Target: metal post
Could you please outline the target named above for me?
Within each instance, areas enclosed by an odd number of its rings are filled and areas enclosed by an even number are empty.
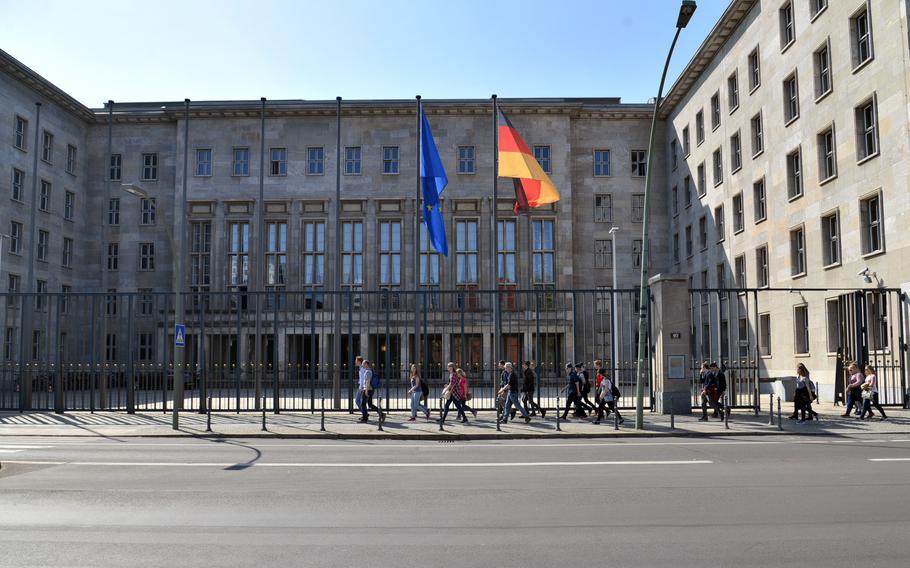
[[[211,395],[208,398],[206,409],[207,419],[207,423],[206,432],[212,432],[211,425]]]
[[[443,414],[444,398],[440,396],[440,410],[439,427],[439,431],[444,431],[443,423],[444,424]]]
[[[262,415],[262,426],[261,431],[267,431],[266,422],[266,395],[263,393],[261,401],[262,407],[261,411]]]
[[[619,326],[616,296],[618,287],[617,268],[616,240],[619,227],[611,227],[609,233],[611,236],[612,271],[611,310],[612,317],[611,320],[612,327],[611,334],[611,362],[613,369],[611,376],[615,381],[617,376],[619,349],[618,334]]]
[[[501,431],[501,425],[503,409],[497,394],[496,405],[495,403],[496,413],[496,429],[498,432]]]
[[[619,429],[619,417],[618,413],[614,411],[614,430],[618,431]]]
[[[320,427],[320,431],[325,432],[325,416],[324,397],[324,393],[321,389],[321,406]]]
[[[185,206],[187,197],[189,142],[189,117],[190,99],[186,98],[184,110],[184,148],[182,192],[176,208],[179,215],[178,235],[176,241],[176,249],[173,260],[174,274],[175,306],[175,324],[184,324],[183,269],[185,244],[186,222]],[[174,398],[172,420],[172,428],[176,431],[179,427],[179,410],[183,410],[184,386],[184,371],[185,349],[184,345],[177,345],[175,340],[174,353]]]
[[[560,415],[560,397],[561,396],[557,395],[557,402],[555,414],[556,414],[556,429],[557,431],[561,431],[560,420],[561,416]]]
[[[670,428],[671,430],[675,429],[675,420],[674,403],[674,399],[671,395],[669,403],[670,405]]]
[[[340,283],[342,278],[341,245],[342,236],[341,217],[341,121],[342,109],[342,97],[338,96],[336,100],[336,168],[335,219],[334,274],[332,279],[333,287],[333,362],[335,371],[332,378],[332,383],[333,402],[336,408],[340,408],[341,394],[341,382],[343,370],[341,363],[341,335],[342,337]],[[353,415],[353,384],[350,382],[349,393],[349,405]],[[353,351],[353,344],[349,339],[349,349]]]
[[[377,408],[379,409],[378,420],[378,431],[383,433],[383,425],[385,414],[381,409],[381,405],[382,401],[381,393],[379,389],[376,389],[377,397]],[[388,354],[388,347],[387,352]]]
[[[730,409],[731,409],[727,393],[724,396],[724,419],[725,429],[729,431],[729,421]]]
[[[492,299],[495,303],[494,308],[493,345],[492,353],[494,362],[501,359],[501,338],[500,333],[501,323],[500,301],[498,283],[498,182],[499,173],[498,152],[499,139],[498,128],[498,114],[497,95],[493,93],[492,97],[494,158],[493,171],[492,229],[491,264]]]
[[[774,424],[774,397],[773,393],[769,393],[769,421],[768,425],[773,426]]]
[[[777,410],[778,428],[779,430],[783,430],[782,426],[781,409],[781,400],[779,396],[777,399]]]
[[[421,95],[416,96],[417,143],[416,166],[416,181],[415,204],[414,208],[415,216],[413,225],[414,229],[414,308],[415,315],[414,322],[414,333],[412,362],[417,363],[420,359],[417,353],[420,353],[420,308],[417,301],[420,296],[418,292],[420,288],[420,243],[421,217],[423,210],[421,206],[421,190],[422,180],[421,176],[423,147],[422,146],[422,138],[423,132]],[[423,369],[423,376],[427,376],[430,372],[425,363]],[[424,354],[424,360],[428,357]]]
[[[265,141],[265,123],[266,97],[260,97],[260,157],[259,180],[259,196],[256,209],[256,268],[254,272],[254,285],[250,287],[256,291],[255,326],[255,337],[253,369],[254,377],[254,398],[256,405],[260,402],[263,390],[263,377],[262,320],[262,301],[267,299],[265,266],[266,236],[264,216],[264,177],[265,163],[264,159]],[[276,231],[276,244],[278,239],[277,230]],[[273,309],[277,310],[277,304]]]

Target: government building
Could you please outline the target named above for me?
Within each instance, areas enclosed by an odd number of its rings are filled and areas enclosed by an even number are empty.
[[[842,361],[858,358],[878,365],[887,403],[902,403],[906,394],[907,289],[910,285],[910,191],[910,33],[907,0],[790,0],[785,2],[733,1],[659,105],[656,152],[647,154],[654,104],[623,103],[619,98],[501,99],[497,102],[562,194],[559,203],[517,214],[511,182],[500,177],[494,201],[494,128],[492,100],[422,100],[449,182],[441,198],[450,254],[433,251],[419,222],[416,100],[111,102],[100,108],[87,107],[4,51],[0,58],[0,161],[4,179],[0,211],[2,346],[0,350],[0,408],[145,408],[168,406],[174,346],[174,268],[180,263],[184,277],[188,406],[201,408],[210,395],[224,408],[255,408],[264,394],[276,408],[312,409],[325,388],[338,399],[350,396],[350,365],[358,352],[376,360],[391,384],[402,383],[409,363],[418,362],[437,380],[450,359],[492,384],[496,359],[533,360],[544,380],[559,384],[562,362],[604,359],[627,389],[634,380],[646,165],[652,159],[649,272],[686,315],[686,325],[672,331],[675,344],[660,338],[670,330],[651,321],[652,375],[665,375],[668,357],[684,357],[686,385],[674,389],[693,394],[698,362],[709,358],[729,368],[737,405],[752,406],[767,380],[793,375],[799,361],[811,369],[826,399],[837,398]],[[660,399],[662,380],[651,384],[652,402]]]

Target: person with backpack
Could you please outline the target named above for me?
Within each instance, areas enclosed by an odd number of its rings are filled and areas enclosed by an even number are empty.
[[[616,414],[619,423],[621,424],[625,421],[620,414],[615,402],[619,397],[621,393],[617,387],[607,375],[605,369],[598,369],[598,374],[596,378],[597,386],[595,393],[595,397],[598,402],[597,411],[597,415],[593,423],[600,424],[601,420],[612,412]]]
[[[521,389],[522,399],[525,406],[529,411],[531,416],[535,416],[538,410],[542,418],[545,417],[546,410],[538,405],[534,400],[534,396],[536,388],[536,373],[532,370],[530,361],[524,361],[522,368],[523,381]],[[510,417],[514,419],[516,411],[514,409]]]
[[[500,391],[504,396],[505,402],[502,413],[502,422],[508,422],[510,408],[514,405],[517,410],[520,411],[526,423],[530,423],[531,419],[527,411],[520,401],[519,384],[518,376],[515,372],[511,362],[507,362],[504,367],[508,378],[508,382]],[[514,418],[515,411],[513,410],[512,418]]]
[[[592,383],[590,379],[585,366],[584,363],[576,363],[576,370],[581,380],[581,402],[585,409],[592,413],[596,411],[596,405],[591,402],[588,397],[592,389]]]
[[[720,407],[717,395],[717,384],[716,375],[710,371],[710,363],[703,364],[703,387],[701,393],[701,400],[702,416],[698,421],[708,421],[707,408],[709,404],[714,410],[714,416],[724,419],[724,412]]]
[[[415,363],[410,366],[410,388],[408,392],[411,398],[411,418],[407,421],[412,422],[416,421],[417,414],[418,410],[424,413],[428,422],[430,416],[430,410],[420,402],[424,395],[424,389],[428,389],[424,380],[421,378],[418,366]]]
[[[718,405],[723,407],[723,398],[727,389],[727,383],[724,370],[720,368],[716,362],[712,362],[710,365],[710,371],[713,373],[716,385]],[[718,416],[716,408],[713,417],[717,418]]]
[[[365,389],[365,385],[364,385],[366,369],[362,366],[364,358],[358,355],[355,359],[355,367],[358,374],[357,377],[357,391],[355,395],[355,402],[357,409],[363,412],[363,393]]]
[[[562,418],[563,421],[568,421],[567,415],[571,406],[574,405],[575,408],[574,417],[585,417],[587,416],[580,404],[581,388],[580,379],[571,363],[566,363],[565,368],[567,375],[567,385],[560,391],[566,393],[566,405],[563,411]]]
[[[469,406],[467,403],[472,397],[468,377],[466,373],[463,369],[459,368],[455,370],[461,385],[461,391],[465,394],[462,402],[463,410],[459,411],[457,415],[458,419],[462,420],[463,424],[467,422],[466,416],[466,412],[471,412],[476,419],[477,414],[476,410]]]
[[[462,382],[462,375],[464,375],[464,371],[460,369],[454,369],[454,363],[450,363],[449,367],[453,369],[450,376],[448,385],[445,387],[443,396],[446,400],[443,408],[442,415],[437,421],[443,426],[450,407],[453,403],[461,416],[465,414],[464,400],[466,395],[463,389],[466,382]],[[460,421],[464,424],[468,423],[466,416]]]
[[[373,403],[373,394],[378,391],[381,385],[381,379],[379,373],[373,371],[371,363],[368,360],[364,359],[361,366],[365,369],[363,383],[361,412],[363,417],[358,421],[364,423],[368,422],[369,417],[368,408],[377,412],[380,422],[385,421],[385,414]]]

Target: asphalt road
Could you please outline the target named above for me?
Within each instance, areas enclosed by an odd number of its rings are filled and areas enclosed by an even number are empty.
[[[0,444],[0,567],[61,566],[206,566],[475,566],[745,566],[893,567],[910,565],[910,438],[884,437],[665,439],[531,442],[322,442],[267,440],[48,439],[3,437]]]

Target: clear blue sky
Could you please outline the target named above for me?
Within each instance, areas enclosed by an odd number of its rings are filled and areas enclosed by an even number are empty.
[[[680,0],[372,0],[267,0],[45,1],[0,0],[4,23],[0,35],[0,47],[88,106],[97,107],[107,100],[140,101],[256,99],[262,96],[272,99],[395,98],[484,98],[495,92],[503,97],[620,96],[624,102],[642,102],[656,95],[660,73],[674,30]],[[668,76],[668,89],[728,5],[728,0],[698,0],[699,6],[688,28],[682,32]]]

